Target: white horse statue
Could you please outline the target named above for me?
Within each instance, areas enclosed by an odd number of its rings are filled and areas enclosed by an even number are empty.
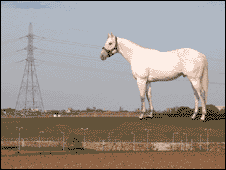
[[[202,106],[202,113],[201,120],[205,120],[208,85],[208,63],[205,55],[193,49],[188,48],[184,48],[166,52],[162,52],[152,49],[145,48],[130,41],[126,39],[117,37],[112,34],[109,34],[100,56],[102,60],[106,60],[107,57],[110,57],[116,53],[119,53],[130,63],[134,79],[137,80],[137,84],[140,92],[141,104],[141,113],[139,117],[142,120],[145,110],[145,92],[149,103],[149,110],[150,114],[149,117],[153,117],[153,108],[151,98],[151,82],[160,81],[168,81],[173,80],[181,76],[188,77],[192,85],[194,91],[195,103],[195,109],[194,113],[191,118],[194,119],[198,111],[198,106],[199,98],[201,98]]]

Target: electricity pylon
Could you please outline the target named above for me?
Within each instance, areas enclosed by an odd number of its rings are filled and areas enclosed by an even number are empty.
[[[31,109],[35,110],[44,111],[44,108],[39,85],[36,71],[35,67],[35,63],[34,59],[33,50],[38,48],[33,46],[33,40],[35,35],[33,33],[33,27],[31,23],[30,24],[28,28],[28,35],[24,36],[19,39],[28,37],[28,46],[23,49],[22,50],[27,50],[27,53],[26,64],[21,84],[16,104],[15,111],[16,112],[23,112],[22,114],[28,110]],[[20,51],[22,51],[21,50],[17,50]]]

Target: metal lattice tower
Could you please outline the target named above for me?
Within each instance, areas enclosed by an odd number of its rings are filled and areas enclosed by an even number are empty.
[[[36,71],[33,50],[38,48],[33,46],[33,36],[34,38],[33,31],[33,27],[31,23],[30,24],[28,28],[28,35],[24,36],[28,38],[28,46],[21,50],[27,50],[27,55],[26,64],[21,84],[16,104],[16,109],[15,107],[16,112],[22,112],[21,109],[24,112],[31,109],[37,109],[40,111],[44,111],[44,108],[39,85]],[[20,37],[23,38],[25,37]]]

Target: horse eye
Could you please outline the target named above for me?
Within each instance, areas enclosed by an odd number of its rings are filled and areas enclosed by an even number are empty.
[[[112,43],[109,43],[110,46]]]

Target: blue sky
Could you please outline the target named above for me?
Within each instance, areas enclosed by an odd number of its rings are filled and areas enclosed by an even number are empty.
[[[25,67],[25,62],[14,63],[27,58],[27,50],[17,51],[27,46],[27,38],[18,39],[28,34],[28,25],[32,22],[34,34],[46,39],[34,38],[34,46],[38,48],[33,52],[36,60],[36,68],[43,101],[44,109],[66,109],[70,107],[77,109],[85,109],[94,107],[107,110],[118,110],[120,106],[124,109],[132,111],[141,106],[138,86],[133,78],[130,64],[119,53],[104,61],[100,60],[100,53],[107,39],[107,34],[111,32],[118,37],[130,40],[144,47],[155,49],[164,52],[182,48],[192,48],[206,55],[209,65],[209,87],[207,104],[213,104],[219,106],[223,106],[225,102],[225,2],[210,2],[131,2],[64,2],[19,2],[1,1],[1,108],[9,107],[15,108],[17,98]],[[181,77],[173,81],[152,83],[152,98],[154,109],[159,110],[177,106],[187,106],[194,109],[194,97],[191,85],[187,78]],[[147,100],[145,108],[149,107]]]

